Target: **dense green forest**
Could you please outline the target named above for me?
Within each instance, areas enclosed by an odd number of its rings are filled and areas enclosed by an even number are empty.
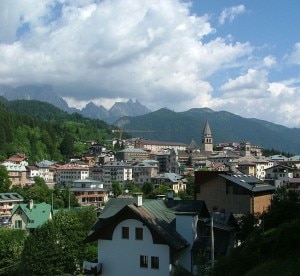
[[[49,104],[37,101],[28,101],[24,100],[10,101],[6,101],[2,100],[0,104],[0,118],[1,122],[0,127],[0,160],[6,159],[10,154],[18,152],[26,154],[29,158],[30,162],[40,161],[44,159],[59,161],[64,160],[71,156],[80,154],[89,147],[88,141],[95,141],[106,145],[106,141],[112,138],[112,127],[104,122],[99,120],[88,119],[76,113],[69,114]]]

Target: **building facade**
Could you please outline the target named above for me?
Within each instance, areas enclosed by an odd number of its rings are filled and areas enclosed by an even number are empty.
[[[70,189],[71,192],[73,192],[78,201],[78,203],[82,206],[88,206],[92,205],[98,207],[102,206],[108,199],[108,192],[103,187],[103,183],[99,181],[87,178],[86,179],[73,181],[73,183]]]
[[[113,182],[115,181],[119,182],[121,186],[123,186],[127,183],[131,183],[133,179],[132,176],[132,168],[131,164],[119,161],[115,161],[113,162],[108,162],[103,165],[103,178],[104,188],[110,190],[112,187]]]
[[[56,180],[57,184],[65,186],[67,185],[71,185],[73,181],[77,180],[81,180],[85,179],[89,177],[89,167],[86,165],[79,165],[71,163],[69,163],[64,165],[60,166],[56,169]]]

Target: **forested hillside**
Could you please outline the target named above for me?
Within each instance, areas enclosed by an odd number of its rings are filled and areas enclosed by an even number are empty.
[[[208,120],[213,136],[214,143],[235,142],[249,141],[251,144],[270,149],[298,154],[300,153],[300,128],[290,128],[280,125],[261,120],[246,118],[224,111],[217,112],[207,108],[195,108],[184,112],[176,112],[166,109],[161,109],[151,113],[142,116],[121,118],[116,124],[118,127],[122,127],[126,132],[126,129],[151,130],[153,132],[143,133],[144,138],[166,141],[182,142],[188,144],[193,140],[200,144],[203,130],[206,120]]]
[[[112,127],[102,121],[89,119],[75,113],[70,115],[49,104],[37,101],[28,101],[24,100],[12,101],[4,101],[2,100],[0,104],[0,118],[1,122],[0,127],[0,159],[4,160],[11,154],[17,152],[21,152],[26,154],[31,162],[38,161],[45,159],[52,160],[62,160],[72,155],[81,154],[88,146],[87,141],[94,140],[100,143],[105,143],[106,140],[112,138]]]

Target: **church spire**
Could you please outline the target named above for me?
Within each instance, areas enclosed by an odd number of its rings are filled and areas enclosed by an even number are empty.
[[[205,152],[213,152],[213,144],[212,133],[209,124],[207,119],[203,130],[202,139],[202,150]]]
[[[203,136],[212,136],[211,130],[207,119],[205,125],[205,126],[203,130]]]

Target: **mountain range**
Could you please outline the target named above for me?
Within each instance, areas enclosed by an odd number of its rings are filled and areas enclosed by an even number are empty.
[[[64,99],[55,94],[51,86],[24,86],[13,88],[6,86],[0,85],[0,94],[10,101],[18,99],[35,100],[47,102],[69,113],[76,112],[87,118],[95,119],[99,119],[119,127],[132,136],[155,140],[166,141],[180,142],[188,144],[193,140],[200,145],[202,137],[202,132],[206,121],[208,120],[213,136],[213,143],[236,142],[249,141],[250,143],[264,148],[296,154],[300,153],[300,128],[290,128],[266,121],[253,118],[246,118],[224,111],[214,111],[208,108],[196,108],[181,112],[175,112],[165,108],[152,112],[138,101],[116,102],[108,111],[102,106],[98,106],[91,102],[86,107],[81,110],[70,108]]]
[[[260,146],[266,149],[274,149],[280,151],[296,154],[300,153],[300,128],[288,128],[284,126],[253,118],[246,118],[224,111],[214,111],[208,108],[196,108],[183,112],[176,112],[166,109],[161,109],[141,116],[121,118],[114,124],[125,131],[130,129],[141,130],[135,133],[149,139],[167,141],[183,142],[189,144],[194,140],[199,146],[201,143],[203,130],[206,121],[208,120],[212,133],[213,139],[213,143],[237,142],[248,141],[253,145]]]
[[[69,107],[66,101],[61,97],[56,94],[52,86],[48,85],[28,85],[20,86],[15,88],[4,85],[0,85],[0,95],[10,101],[13,100],[18,100],[22,99],[27,100],[36,100],[49,103],[60,109],[69,113],[78,113],[88,118],[95,119],[99,119],[111,124],[121,117],[126,116],[137,116],[146,114],[152,111],[143,105],[137,100],[134,103],[130,98],[126,103],[122,102],[117,102],[108,110],[104,107],[102,105],[98,106],[91,102],[87,104],[82,110],[70,107]]]

